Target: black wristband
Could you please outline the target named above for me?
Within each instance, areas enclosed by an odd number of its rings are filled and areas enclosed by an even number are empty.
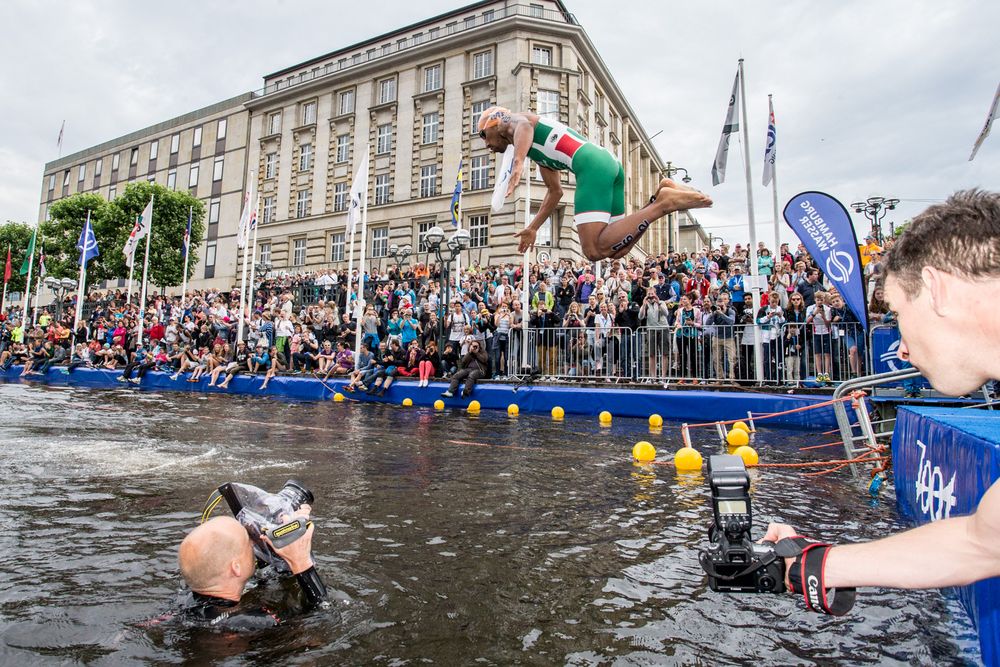
[[[806,538],[789,538],[801,548],[801,552],[788,570],[788,579],[794,592],[802,595],[807,608],[811,611],[837,616],[845,615],[853,606],[856,598],[856,588],[828,589],[825,584],[825,560],[832,546],[828,544],[810,541]]]
[[[323,606],[329,604],[327,601],[328,595],[326,588],[318,574],[314,566],[296,575],[296,578],[306,598],[307,606],[311,608],[318,606]]]

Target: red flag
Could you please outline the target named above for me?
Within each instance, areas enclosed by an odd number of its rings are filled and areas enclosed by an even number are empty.
[[[7,283],[10,279],[12,274],[11,253],[11,248],[9,244],[4,274],[4,283]]]

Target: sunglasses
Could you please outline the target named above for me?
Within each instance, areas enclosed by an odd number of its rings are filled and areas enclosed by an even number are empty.
[[[479,136],[484,140],[486,139],[486,134],[485,130],[483,130],[479,132]]]

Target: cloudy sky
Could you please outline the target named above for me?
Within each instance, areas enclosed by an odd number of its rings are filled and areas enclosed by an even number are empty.
[[[974,186],[996,189],[1000,171],[1000,125],[971,164],[967,160],[1000,80],[1000,62],[995,35],[1000,19],[1000,2],[872,0],[792,2],[721,1],[705,2],[565,0],[591,37],[650,136],[663,157],[689,170],[694,185],[709,192],[717,205],[697,216],[706,227],[733,243],[748,238],[741,144],[733,141],[727,183],[712,188],[710,171],[739,57],[746,60],[751,163],[759,239],[773,239],[771,192],[760,185],[768,93],[774,94],[778,129],[778,184],[781,203],[803,190],[825,190],[847,203],[875,195],[899,197],[903,203],[886,220],[903,221],[957,189]],[[117,0],[47,3],[7,0],[0,5],[0,23],[9,27],[0,45],[3,133],[0,137],[0,219],[35,221],[45,163],[57,157],[56,137],[65,119],[64,155],[263,85],[261,75],[459,6],[442,0],[417,3],[383,0],[379,10],[320,0],[249,0],[236,4],[176,0],[153,12],[148,4]],[[858,219],[858,232],[867,231],[867,221]],[[792,240],[791,231],[782,229],[782,240]]]

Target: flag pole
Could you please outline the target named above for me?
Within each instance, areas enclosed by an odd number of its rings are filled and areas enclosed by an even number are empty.
[[[83,235],[83,247],[81,250],[81,256],[77,299],[74,323],[73,326],[74,338],[75,343],[75,333],[78,329],[82,318],[86,273],[87,240],[89,236],[87,232],[91,223],[91,211],[88,209]]]
[[[127,294],[126,305],[130,305],[131,301],[131,294],[133,282],[134,262],[135,257],[134,256],[135,248],[132,249],[127,286]],[[139,216],[137,214],[135,224],[137,225],[139,220]]]
[[[7,275],[8,271],[7,270],[10,265],[11,250],[12,246],[9,243],[8,248],[7,261],[5,265],[4,283],[3,288],[2,297],[0,297],[0,314],[4,313],[7,292],[9,279]]]
[[[141,287],[139,310],[139,316],[137,326],[138,333],[137,344],[137,350],[142,344],[143,326],[145,313],[148,270],[148,265],[153,214],[152,216],[152,206],[150,207],[151,213],[149,223],[146,234],[146,243],[143,273]],[[151,203],[154,197],[155,196],[151,196]]]
[[[774,235],[774,246],[772,252],[772,256],[775,262],[780,261],[780,255],[778,255],[780,243],[779,207],[776,180],[776,158],[771,164],[771,175]],[[773,116],[773,109],[772,94],[768,94],[769,106],[769,124]],[[776,139],[774,150],[776,151]]]
[[[253,315],[254,299],[255,271],[257,240],[258,236],[259,218],[254,218],[258,221],[254,223],[253,234],[252,249],[250,255],[250,275],[248,287],[247,304],[247,318]],[[259,214],[259,206],[260,198],[258,193],[255,203],[255,211]]]
[[[753,278],[752,293],[752,312],[755,329],[754,344],[756,381],[760,383],[763,377],[763,364],[760,331],[756,322],[756,315],[760,307],[761,295],[758,283],[759,269],[757,259],[757,246],[752,189],[745,87],[744,60],[739,58],[739,80],[742,122],[743,148],[747,193],[749,236],[748,261],[750,265],[749,269]]]
[[[40,260],[40,267],[39,272],[36,278],[36,287],[35,300],[32,312],[32,326],[34,327],[38,319],[38,305],[40,297],[40,291],[42,279],[42,270],[44,267]],[[44,254],[43,247],[44,243],[44,239],[40,235],[38,246],[40,259]],[[30,288],[30,284],[25,286]]]
[[[459,191],[458,204],[456,216],[456,232],[461,229],[462,213],[462,198],[465,192]],[[461,293],[461,249],[456,256],[456,269],[455,274],[458,280],[457,291]],[[461,165],[460,167],[460,173],[461,171]]]
[[[190,235],[188,235],[183,268],[181,303],[181,310],[183,311],[185,304],[187,278],[191,245],[191,240]],[[189,208],[189,228],[190,228],[193,212],[193,204]],[[131,281],[131,269],[130,271],[130,283]]]
[[[31,252],[29,256],[29,263],[24,293],[24,301],[22,319],[22,329],[27,329],[28,314],[30,299],[30,286],[32,278],[34,253],[35,247],[34,241],[36,237],[33,235],[31,247]],[[37,227],[34,234],[37,235]],[[88,212],[88,220],[89,218],[89,210]]]
[[[521,368],[523,373],[530,374],[530,369],[528,358],[528,327],[530,323],[529,306],[529,254],[531,249],[529,248],[523,253],[522,276],[522,292],[521,297],[522,305]],[[525,211],[525,230],[531,224],[531,218],[530,210],[531,204],[531,163],[526,157],[524,163],[524,171],[526,178]]]
[[[355,354],[359,351],[362,337],[362,324],[365,307],[365,272],[364,263],[366,247],[368,202],[368,187],[366,179],[363,199],[361,221],[361,237],[359,255],[360,253],[359,263],[360,267],[357,297],[356,319],[355,345],[354,350]],[[365,159],[369,159],[370,153],[366,146]],[[365,167],[367,174],[367,163]],[[350,309],[350,303],[347,308]]]

